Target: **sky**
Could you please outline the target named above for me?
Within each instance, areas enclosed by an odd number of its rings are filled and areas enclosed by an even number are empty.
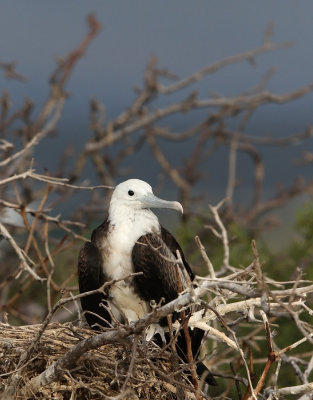
[[[202,97],[211,92],[217,92],[223,95],[235,95],[254,86],[269,68],[275,66],[278,70],[268,86],[271,91],[282,94],[313,82],[312,22],[313,14],[313,2],[309,0],[298,2],[287,0],[266,0],[259,2],[248,0],[227,1],[219,0],[161,0],[157,1],[137,0],[127,1],[79,0],[55,1],[21,0],[1,0],[0,33],[1,62],[16,60],[18,64],[17,70],[30,78],[26,83],[5,80],[0,72],[0,89],[11,92],[13,109],[18,108],[27,95],[38,104],[42,103],[49,92],[48,79],[54,68],[56,57],[65,55],[77,45],[86,32],[85,17],[93,12],[102,25],[102,29],[74,70],[67,87],[70,97],[58,127],[58,137],[46,141],[36,154],[38,167],[53,169],[58,153],[69,143],[73,143],[78,152],[90,134],[88,130],[88,105],[91,98],[97,98],[106,104],[108,119],[114,118],[128,106],[134,97],[133,90],[134,85],[140,85],[149,56],[156,55],[161,66],[170,70],[182,77],[224,57],[254,48],[261,44],[267,24],[271,21],[274,25],[273,42],[292,41],[294,47],[259,56],[255,68],[246,63],[228,67],[209,77],[197,87]],[[302,99],[283,106],[266,106],[251,119],[249,134],[268,134],[279,136],[300,132],[312,123],[312,93]],[[280,179],[291,180],[296,173],[292,165],[288,166],[288,160],[299,157],[304,148],[282,149],[279,155],[265,149],[263,155],[270,171],[267,183],[269,192]],[[219,172],[211,180],[212,190],[220,195],[220,182],[224,187],[225,160],[216,160]],[[143,173],[140,165],[134,162],[134,174],[147,180],[153,172],[152,166]],[[244,175],[247,164],[243,162],[240,167]],[[306,168],[304,174],[311,175],[311,168]],[[247,184],[251,183],[247,177]]]

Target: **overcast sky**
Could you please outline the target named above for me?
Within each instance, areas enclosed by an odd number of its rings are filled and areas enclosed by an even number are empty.
[[[1,51],[0,62],[18,60],[18,71],[30,78],[27,83],[8,81],[0,75],[0,87],[9,91],[12,96],[13,107],[18,108],[27,94],[38,104],[48,95],[48,78],[55,65],[54,58],[65,54],[77,45],[86,32],[85,16],[93,11],[102,25],[102,30],[74,71],[68,86],[71,97],[67,104],[59,127],[57,139],[49,139],[49,153],[42,150],[38,157],[40,167],[53,168],[54,160],[62,147],[70,142],[74,142],[78,150],[89,134],[88,129],[88,102],[94,96],[107,105],[108,118],[112,118],[129,105],[133,97],[133,85],[141,83],[144,69],[150,54],[158,57],[161,67],[167,68],[182,77],[226,56],[254,48],[262,42],[266,26],[270,22],[274,23],[273,41],[293,41],[294,47],[263,55],[257,59],[257,67],[252,67],[247,63],[229,67],[207,78],[199,88],[202,96],[215,91],[224,95],[234,95],[257,84],[263,74],[274,65],[278,69],[269,86],[271,91],[279,93],[292,90],[313,82],[313,53],[312,49],[313,33],[313,1],[271,0],[256,1],[246,0],[229,1],[215,0],[160,0],[156,1],[138,0],[125,1],[84,0],[50,1],[26,0],[2,0],[0,11],[0,35]],[[266,107],[253,118],[250,134],[270,133],[275,136],[299,132],[312,123],[312,94],[298,101],[282,106]],[[269,168],[273,168],[270,180],[271,185],[289,172],[285,165],[281,171],[277,158],[269,152],[264,155],[268,160]],[[282,159],[290,157],[288,151],[279,155]],[[300,150],[295,149],[295,158],[300,155]],[[148,168],[146,175],[151,174]],[[142,176],[148,180],[150,176]]]

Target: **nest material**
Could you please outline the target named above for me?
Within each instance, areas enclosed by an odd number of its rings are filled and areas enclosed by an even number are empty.
[[[40,391],[29,398],[38,399],[105,399],[109,397],[123,399],[176,399],[176,389],[169,379],[166,381],[161,378],[174,376],[173,381],[178,377],[173,375],[173,368],[169,359],[169,353],[164,353],[162,358],[153,359],[153,368],[145,356],[149,348],[145,345],[139,343],[135,353],[136,358],[130,373],[130,363],[133,356],[132,340],[114,345],[106,345],[83,355],[73,369],[66,371],[60,380],[49,385],[42,387]],[[43,372],[50,365],[81,340],[95,334],[91,330],[67,324],[54,323],[49,325],[43,334],[29,362],[18,372],[21,378],[16,389],[16,399],[25,399],[23,389],[29,380]],[[15,373],[21,355],[28,349],[41,325],[15,327],[5,324],[0,324],[0,397],[10,383],[10,377]],[[123,389],[124,379],[128,379],[127,385]],[[187,385],[185,379],[183,385]],[[125,392],[120,398],[121,392]],[[148,347],[154,345],[149,343]]]

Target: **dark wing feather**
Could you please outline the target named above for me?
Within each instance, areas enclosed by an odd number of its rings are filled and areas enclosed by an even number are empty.
[[[185,269],[189,276],[192,281],[194,280],[194,275],[188,263],[185,258],[184,254],[180,246],[172,234],[168,231],[162,226],[161,227],[161,235],[163,240],[166,245],[170,250],[175,257],[176,259],[177,254],[176,254],[178,249],[182,259]]]
[[[192,281],[194,280],[194,275],[188,263],[185,258],[182,250],[180,246],[172,234],[165,229],[166,228],[161,227],[161,231],[162,239],[170,249],[175,256],[177,249],[179,250],[181,257],[187,273]],[[194,358],[197,359],[199,355],[199,351],[204,333],[201,329],[195,328],[192,330],[189,329],[189,334],[191,339],[192,353]],[[211,385],[216,386],[217,383],[211,372],[208,370],[202,362],[198,362],[196,366],[197,372],[200,377],[204,373],[206,382]],[[188,361],[186,355],[187,351],[185,335],[182,334],[178,336],[176,346],[177,351],[180,357],[186,362]]]
[[[189,265],[184,256],[182,249],[174,237],[165,228],[161,227],[161,236],[154,234],[149,234],[141,236],[136,243],[132,252],[132,259],[134,267],[134,272],[142,272],[142,274],[134,277],[137,291],[140,297],[147,301],[155,300],[158,304],[163,297],[166,304],[178,297],[179,292],[178,287],[177,276],[175,263],[168,260],[173,256],[177,258],[176,253],[178,249],[184,265],[185,274],[187,274],[190,280],[193,281],[194,275]],[[191,345],[193,357],[197,359],[204,332],[196,328],[192,330],[188,328],[191,341]],[[187,345],[185,336],[182,332],[177,338],[176,346],[177,352],[180,357],[184,362],[188,362],[187,357]],[[210,385],[216,385],[216,381],[209,371],[206,380]],[[197,363],[197,369],[200,375],[206,367],[202,363]],[[166,324],[166,318],[160,321],[161,326]],[[161,340],[155,340],[161,344]],[[182,266],[177,267],[182,269]],[[186,313],[188,316],[188,309]]]
[[[93,233],[91,242],[86,242],[80,250],[78,262],[78,277],[80,294],[82,293],[100,288],[105,283],[105,278],[102,269],[101,256],[97,244],[100,234],[105,231],[105,224],[101,224]],[[102,293],[98,293],[81,298],[81,304],[87,321],[90,326],[97,329],[96,325],[109,326],[111,318],[106,308],[100,305],[101,303],[107,306],[106,296]],[[102,318],[96,318],[98,314]]]
[[[176,266],[175,262],[171,262],[171,259],[175,260],[176,256],[176,248],[182,250],[178,247],[176,247],[174,241],[170,242],[171,248],[168,247],[162,236],[152,233],[141,236],[135,244],[132,253],[132,260],[134,267],[134,271],[143,273],[134,277],[137,294],[146,301],[155,300],[158,304],[163,297],[167,303],[176,298],[179,294],[179,290]],[[169,238],[171,235],[166,230],[166,234]]]

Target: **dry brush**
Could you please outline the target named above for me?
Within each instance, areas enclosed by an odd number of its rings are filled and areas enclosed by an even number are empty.
[[[0,99],[0,144],[1,160],[0,198],[1,208],[0,229],[2,250],[0,275],[1,305],[0,353],[2,361],[0,369],[0,389],[3,398],[88,398],[92,399],[155,398],[173,399],[227,397],[277,399],[292,393],[303,400],[309,398],[312,386],[313,351],[302,350],[305,342],[312,343],[312,330],[310,300],[313,283],[304,280],[300,270],[294,268],[294,279],[279,282],[264,274],[256,243],[252,241],[249,265],[230,265],[230,257],[232,250],[227,227],[228,221],[235,221],[256,232],[264,226],[263,214],[283,205],[295,196],[312,192],[312,183],[300,180],[265,201],[262,196],[264,177],[264,163],[257,146],[285,146],[312,139],[312,128],[284,138],[250,135],[245,128],[253,113],[264,104],[275,103],[282,104],[299,98],[313,90],[312,84],[291,92],[277,95],[266,89],[271,73],[266,74],[256,87],[232,98],[214,95],[202,99],[191,88],[188,96],[160,108],[154,108],[155,100],[187,88],[227,65],[246,61],[253,64],[259,55],[288,45],[271,43],[271,28],[267,30],[264,41],[260,47],[224,59],[180,79],[168,71],[159,68],[156,58],[149,60],[142,89],[137,88],[135,101],[113,121],[106,121],[105,107],[98,101],[92,99],[90,109],[90,127],[93,134],[76,158],[74,168],[65,166],[69,155],[60,155],[60,170],[52,172],[39,173],[35,171],[33,158],[36,146],[55,130],[67,100],[66,83],[76,64],[100,29],[100,24],[93,15],[88,20],[88,32],[76,48],[60,61],[51,77],[49,94],[36,117],[32,117],[32,104],[28,99],[21,109],[13,112],[10,108],[9,93],[3,93]],[[88,330],[80,311],[75,266],[78,249],[93,221],[101,215],[112,187],[122,174],[120,168],[127,157],[141,150],[143,145],[148,146],[160,167],[160,188],[166,179],[174,183],[189,218],[194,201],[193,188],[203,181],[203,165],[220,145],[229,148],[229,173],[225,188],[225,200],[216,206],[210,206],[210,230],[200,231],[193,245],[201,255],[207,274],[197,278],[196,285],[168,304],[154,305],[147,316],[131,325],[118,325],[98,333]],[[187,380],[192,365],[179,365],[170,348],[160,349],[145,339],[145,331],[152,322],[197,303],[198,310],[188,321],[189,326],[201,328],[207,333],[200,356],[219,381],[219,388],[200,391]],[[246,152],[254,162],[253,203],[242,211],[235,202],[234,194],[237,189],[238,152]],[[176,132],[159,124],[167,116],[177,114],[183,117],[200,108],[207,111],[207,116],[187,131]],[[181,165],[174,166],[164,150],[164,143],[175,142],[177,146],[192,137],[196,140]],[[205,235],[211,235],[221,242],[223,253],[221,265],[213,265],[201,241]],[[67,217],[54,211],[61,204],[70,204],[76,191],[88,191],[89,206],[79,205]],[[280,348],[278,344],[284,333],[279,329],[281,321],[286,319],[295,326],[299,336],[289,341],[287,347]],[[99,186],[92,186],[81,181],[87,161],[91,161]],[[296,377],[297,385],[281,387],[284,365],[290,365]],[[9,79],[25,80],[12,63],[0,63],[0,67]],[[235,116],[241,118],[240,128],[235,131],[229,129],[224,121]],[[19,214],[20,222],[13,223],[6,216]],[[311,163],[310,153],[306,152],[300,163]],[[120,151],[111,152],[118,143]]]

